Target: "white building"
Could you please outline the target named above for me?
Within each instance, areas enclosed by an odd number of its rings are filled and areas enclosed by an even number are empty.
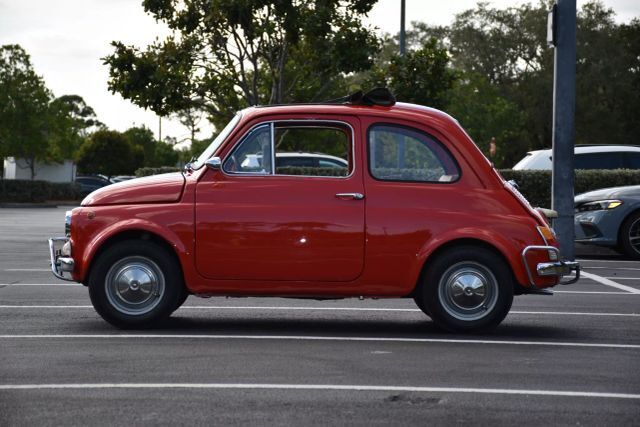
[[[52,182],[74,182],[76,174],[76,164],[71,160],[66,160],[62,163],[47,164],[40,162],[36,162],[34,179]],[[21,158],[8,157],[4,159],[4,179],[31,180],[31,170],[26,161]]]

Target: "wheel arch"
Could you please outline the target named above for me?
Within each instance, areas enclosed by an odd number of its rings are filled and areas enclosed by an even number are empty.
[[[417,279],[411,294],[412,297],[417,295],[423,285],[425,273],[430,263],[442,254],[453,248],[461,246],[470,246],[490,251],[502,259],[508,267],[511,273],[514,289],[517,292],[520,286],[513,267],[512,263],[503,251],[493,244],[481,239],[469,237],[461,237],[444,242],[436,247],[424,257]]]
[[[620,222],[616,235],[616,240],[618,247],[620,247],[622,243],[622,236],[623,226],[633,215],[637,215],[640,214],[640,204],[636,204],[633,209],[626,213],[624,217]]]
[[[103,239],[88,259],[83,277],[83,284],[85,284],[90,276],[92,269],[100,255],[110,247],[118,243],[129,240],[148,241],[160,246],[168,252],[178,266],[183,281],[183,285],[186,289],[185,275],[175,245],[171,244],[166,238],[158,234],[148,230],[139,228],[120,230]]]

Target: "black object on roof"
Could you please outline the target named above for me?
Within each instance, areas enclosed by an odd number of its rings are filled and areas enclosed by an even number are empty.
[[[389,89],[378,87],[366,93],[360,90],[350,95],[343,97],[323,102],[327,104],[340,104],[363,105],[372,106],[374,105],[388,107],[392,106],[396,103],[396,99]]]

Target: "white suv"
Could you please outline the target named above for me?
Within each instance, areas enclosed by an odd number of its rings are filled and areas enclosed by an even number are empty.
[[[574,169],[640,169],[640,146],[614,145],[579,145],[574,148]],[[551,170],[552,166],[552,149],[531,151],[512,168],[515,170]]]

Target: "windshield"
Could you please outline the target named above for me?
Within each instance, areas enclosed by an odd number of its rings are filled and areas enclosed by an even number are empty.
[[[212,142],[203,152],[192,165],[192,169],[196,170],[202,167],[205,161],[209,159],[222,143],[228,136],[235,127],[239,121],[241,117],[241,113],[239,111],[231,120]]]

